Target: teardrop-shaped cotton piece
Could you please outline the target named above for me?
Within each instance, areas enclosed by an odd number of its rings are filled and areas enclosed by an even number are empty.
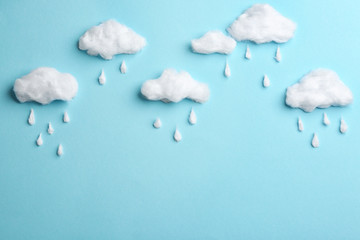
[[[153,126],[158,129],[159,128],[162,126],[162,123],[160,119],[158,118],[154,121]]]
[[[224,73],[227,78],[231,76],[231,72],[228,62],[226,62],[225,70]]]
[[[298,131],[302,132],[304,130],[303,123],[300,117],[298,119]]]
[[[63,122],[66,123],[70,122],[70,119],[68,114],[65,110],[63,118]]]
[[[120,67],[120,72],[123,74],[125,74],[127,70],[127,67],[125,61],[123,60]]]
[[[278,46],[276,51],[275,60],[278,62],[280,62],[282,58],[281,52],[280,51],[280,47]]]
[[[263,82],[263,86],[266,88],[270,86],[270,81],[267,75],[264,75]]]
[[[63,155],[63,147],[60,143],[57,150],[57,155],[59,156]]]
[[[36,141],[37,146],[41,146],[43,143],[42,137],[41,133],[40,133]]]
[[[311,143],[314,148],[318,148],[319,146],[319,140],[316,134],[317,133],[314,133],[313,138]]]
[[[245,58],[247,59],[251,59],[251,54],[249,46],[247,45],[246,53],[245,54]]]
[[[325,125],[329,125],[330,124],[330,120],[329,120],[327,115],[325,112],[323,115],[323,124]]]
[[[106,80],[106,78],[103,68],[102,71],[98,79],[100,85],[101,83],[101,85],[105,84]]]
[[[344,134],[346,131],[347,133],[348,127],[345,121],[341,118],[340,125],[340,132]]]
[[[33,109],[31,109],[28,119],[28,124],[30,125],[34,125],[35,123],[35,117]]]
[[[177,143],[178,142],[182,140],[182,135],[181,134],[178,130],[177,128],[174,134],[174,139]]]
[[[48,125],[48,131],[47,129],[48,133],[49,135],[50,133],[50,135],[54,133],[54,130],[50,121]]]
[[[197,120],[196,114],[195,113],[193,109],[192,108],[189,116],[189,123],[193,125],[196,124]]]

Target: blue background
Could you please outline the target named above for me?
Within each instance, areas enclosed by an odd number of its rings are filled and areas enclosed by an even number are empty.
[[[267,1],[277,10],[297,23],[298,27],[295,38],[281,46],[283,61],[277,64],[273,58],[277,45],[273,43],[261,45],[250,44],[253,57],[250,61],[243,59],[247,43],[239,43],[232,55],[200,55],[190,52],[190,41],[213,29],[223,30],[255,2],[248,0],[198,1],[151,0],[115,1],[9,1],[1,0],[0,5],[1,55],[0,82],[0,239],[256,239],[360,239],[360,150],[359,145],[360,123],[358,66],[360,57],[358,13],[360,2],[350,1],[303,0],[299,1],[275,0]],[[326,109],[332,125],[322,126],[323,109],[308,113],[286,107],[284,103],[285,88],[297,81],[307,72],[318,67],[332,68],[352,90],[355,98],[350,107]],[[14,98],[11,90],[15,79],[40,66],[49,66],[74,75],[79,83],[79,93],[72,102],[57,102],[44,106],[33,103],[19,104]],[[77,40],[90,27],[111,18],[125,24],[147,39],[148,45],[137,55],[119,55],[109,62],[77,50]],[[139,95],[140,86],[145,80],[158,77],[164,69],[169,67],[187,71],[196,79],[209,84],[212,98],[204,105],[185,100],[177,104],[144,101]],[[345,135],[339,134],[339,122],[341,115],[349,125],[349,131]],[[198,125],[190,126],[187,119],[192,106],[198,117]],[[313,132],[318,132],[321,148],[313,149],[310,144]],[[171,137],[177,125],[183,136],[183,141],[177,144]],[[35,110],[36,124],[30,127],[26,121],[31,107]],[[222,75],[227,57],[232,71],[232,77],[227,79]],[[99,86],[97,79],[103,67],[107,77],[107,84]],[[267,73],[272,85],[267,89],[262,88],[262,76]],[[151,126],[156,117],[161,117],[163,128],[156,130]],[[38,148],[34,142],[39,132],[43,133],[44,145]],[[129,71],[124,75],[120,74],[119,67],[122,60],[126,61]],[[296,123],[299,116],[303,119],[305,130],[299,134]],[[66,109],[72,119],[69,124],[62,123],[61,118]],[[60,158],[55,155],[58,143],[64,145],[64,155]],[[48,121],[53,123],[55,133],[51,136],[46,133]]]

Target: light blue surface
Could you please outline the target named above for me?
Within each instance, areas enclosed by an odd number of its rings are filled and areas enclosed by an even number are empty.
[[[232,71],[231,79],[223,76],[226,55],[194,55],[189,48],[190,39],[199,37],[209,30],[224,29],[243,11],[255,2],[250,0],[196,1],[138,0],[134,1],[2,1],[0,5],[1,54],[0,107],[0,239],[156,239],[267,239],[360,239],[360,162],[359,45],[360,29],[358,21],[360,2],[350,1],[303,0],[299,1],[272,0],[267,2],[298,24],[295,38],[281,47],[283,60],[279,65],[273,58],[277,44],[250,45],[253,57],[249,62],[244,59],[246,43],[240,43],[228,60]],[[286,87],[296,82],[304,74],[317,67],[326,67],[336,71],[353,92],[355,100],[351,107],[326,109],[332,125],[326,127],[321,124],[323,110],[317,110],[309,114],[284,106],[284,95]],[[20,104],[12,98],[11,89],[15,79],[40,66],[56,67],[59,71],[72,73],[80,83],[77,97],[69,103],[58,102],[45,106],[32,103]],[[148,46],[135,56],[116,56],[111,62],[90,56],[76,48],[78,39],[88,28],[112,17],[147,38]],[[189,101],[173,104],[145,101],[139,97],[140,86],[145,80],[158,77],[163,70],[169,67],[188,71],[195,79],[208,83],[211,89],[211,100],[203,105]],[[192,106],[198,115],[198,125],[190,126],[186,120]],[[349,130],[344,136],[339,133],[339,120],[342,115],[349,126]],[[34,108],[37,123],[30,127],[26,122],[30,108]],[[320,149],[313,149],[310,145],[313,132],[317,132],[320,140]],[[175,143],[171,137],[177,125],[183,136],[183,142]],[[103,67],[108,81],[103,87],[98,84],[97,79]],[[267,90],[261,84],[263,74],[268,74],[272,84]],[[127,61],[128,73],[122,76],[118,69],[122,60]],[[305,131],[299,134],[296,124],[298,115],[303,119]],[[157,116],[163,121],[163,127],[157,131],[151,125]],[[68,125],[61,122],[62,114],[67,109],[72,120]],[[35,141],[39,132],[43,133],[44,145],[36,148]],[[58,143],[64,145],[64,155],[60,158],[55,155]],[[45,133],[49,120],[53,123],[55,133],[51,136]]]

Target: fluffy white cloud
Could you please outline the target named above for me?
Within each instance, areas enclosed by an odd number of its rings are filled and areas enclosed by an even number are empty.
[[[190,74],[184,71],[178,72],[173,69],[165,69],[160,77],[161,78],[146,81],[142,86],[141,91],[142,95],[149,100],[161,100],[164,102],[178,102],[186,98],[193,100],[193,101],[202,103],[207,101],[209,98],[210,92],[209,88],[207,84],[198,82],[193,79]]]
[[[273,41],[278,43],[282,43],[286,42],[292,38],[296,29],[296,24],[289,19],[283,16],[272,7],[268,4],[255,4],[238,17],[227,30],[237,41],[248,40],[255,42],[259,44]]]
[[[79,49],[83,50],[87,50],[87,54],[96,56],[99,55],[103,58],[109,60],[116,54],[133,54],[141,50],[146,44],[146,39],[134,32],[133,30],[122,24],[121,24],[114,20],[109,20],[97,26],[90,28],[85,34],[80,37],[79,42]]]
[[[59,100],[68,101],[75,97],[77,93],[78,89],[78,84],[75,78],[71,74],[67,73],[60,73],[54,68],[45,67],[41,67],[34,70],[28,74],[16,80],[13,89],[15,94],[17,98],[20,102],[35,101],[42,104],[48,104],[55,100]]]
[[[235,49],[236,45],[236,41],[232,38],[225,35],[220,31],[214,30],[216,31],[210,31],[208,32],[200,38],[199,39],[195,39],[191,41],[192,48],[194,52],[205,54],[218,53],[225,54],[229,54]]]
[[[350,89],[341,81],[339,77],[334,71],[326,69],[317,69],[312,71],[306,75],[297,83],[287,88],[286,97],[286,104],[294,108],[300,108],[307,112],[311,112],[316,108],[326,108],[332,106],[344,106],[352,103],[353,99],[353,95]]]

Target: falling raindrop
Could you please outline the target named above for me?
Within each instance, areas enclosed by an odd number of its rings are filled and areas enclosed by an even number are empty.
[[[59,156],[63,155],[63,147],[60,143],[57,150],[57,155]]]
[[[157,129],[161,127],[162,125],[162,123],[160,119],[158,117],[154,122],[153,124],[154,128],[158,128]]]
[[[37,146],[41,146],[43,143],[42,137],[41,133],[40,133],[36,141]]]
[[[281,61],[282,57],[280,50],[280,47],[278,46],[276,51],[275,58],[276,61],[279,62]]]
[[[35,118],[33,109],[31,109],[30,114],[28,118],[28,124],[30,125],[34,125],[35,123]]]
[[[47,131],[49,135],[50,133],[50,135],[54,133],[54,130],[51,124],[51,122],[49,122],[48,126],[48,130]]]
[[[323,115],[323,124],[325,125],[329,125],[330,124],[330,120],[329,120],[327,115],[325,112]]]
[[[247,46],[246,53],[245,54],[245,58],[250,60],[252,56],[251,55],[250,49],[248,45]]]
[[[263,82],[263,86],[266,88],[270,86],[270,81],[267,75],[264,75]]]
[[[319,140],[316,134],[317,133],[314,133],[313,138],[311,143],[314,148],[318,148],[319,146]]]
[[[125,74],[127,70],[127,67],[125,61],[123,60],[120,67],[120,72],[123,74]]]
[[[227,78],[229,78],[231,75],[231,71],[227,61],[226,60],[226,64],[224,73]]]
[[[103,68],[102,71],[98,79],[100,85],[101,83],[101,85],[105,84],[106,80],[105,74]]]
[[[192,108],[189,116],[189,123],[193,125],[196,124],[197,120],[196,114],[195,113],[193,109]]]
[[[68,114],[65,110],[63,117],[63,122],[66,123],[70,122],[70,119]]]
[[[300,117],[298,119],[298,131],[302,132],[304,130],[303,123]]]
[[[347,133],[348,127],[345,121],[341,118],[340,125],[340,132],[344,134],[346,131]]]
[[[182,136],[180,132],[179,132],[177,128],[176,129],[176,130],[174,134],[174,139],[177,143],[178,142],[182,140]]]

